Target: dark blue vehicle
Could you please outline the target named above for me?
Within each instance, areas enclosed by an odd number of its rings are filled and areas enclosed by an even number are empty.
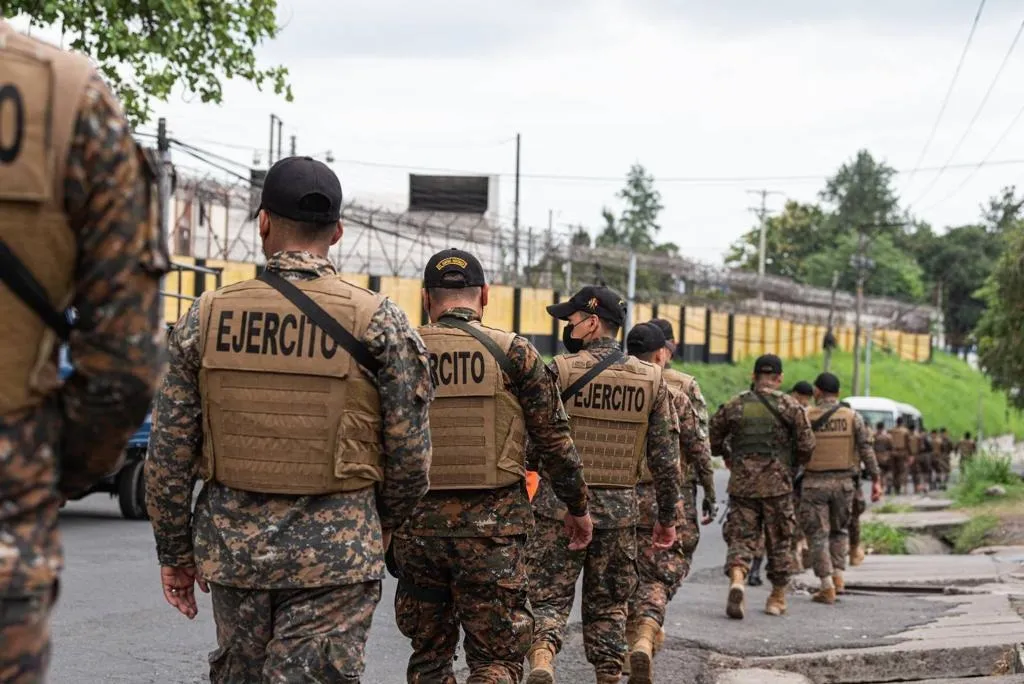
[[[148,412],[145,420],[132,436],[127,443],[124,463],[119,471],[104,478],[77,499],[98,492],[105,492],[113,496],[117,496],[121,512],[124,518],[131,520],[143,520],[148,518],[145,505],[144,482],[143,473],[151,426],[151,416]],[[72,371],[67,348],[61,347],[59,357],[59,368],[61,380],[66,379]]]

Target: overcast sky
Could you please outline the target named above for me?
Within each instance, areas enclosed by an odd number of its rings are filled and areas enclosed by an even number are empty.
[[[549,209],[554,210],[556,227],[578,222],[597,228],[603,204],[619,208],[614,196],[630,163],[641,161],[655,176],[664,204],[662,239],[676,241],[687,255],[718,262],[730,243],[752,225],[750,189],[765,188],[785,194],[769,197],[769,209],[780,209],[785,196],[813,201],[822,179],[788,180],[758,177],[825,176],[863,147],[898,169],[913,169],[929,135],[977,9],[976,0],[860,0],[844,3],[815,0],[519,0],[510,3],[493,0],[278,0],[283,30],[279,39],[260,48],[262,61],[290,66],[296,100],[291,105],[242,83],[229,84],[220,108],[176,99],[158,108],[177,138],[247,163],[253,158],[248,146],[266,153],[270,112],[283,118],[285,137],[296,134],[300,153],[332,150],[347,196],[357,199],[404,198],[408,172],[419,167],[499,173],[502,217],[511,224],[515,133],[522,133],[521,209],[524,223],[546,227]],[[956,87],[922,167],[945,165],[981,102],[1024,17],[1024,5],[1013,0],[988,0]],[[1024,163],[986,166],[971,176],[971,167],[900,174],[898,188],[905,204],[939,228],[977,220],[979,204],[1005,184],[1024,184]],[[1018,47],[952,164],[980,162],[1024,105],[1024,46]],[[991,155],[991,160],[1024,160],[1024,119]],[[543,175],[612,177],[612,181],[544,179]],[[679,178],[750,178],[750,180],[690,183]]]

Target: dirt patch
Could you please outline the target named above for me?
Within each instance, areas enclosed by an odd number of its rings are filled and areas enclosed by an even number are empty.
[[[1013,546],[1024,545],[1024,511],[1008,512],[1001,512],[997,510],[993,511],[999,520],[998,526],[987,535],[986,543],[992,545],[998,545]]]

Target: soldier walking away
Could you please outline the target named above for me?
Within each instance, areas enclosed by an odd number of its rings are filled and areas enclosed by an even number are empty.
[[[804,408],[810,408],[814,394],[814,387],[807,381],[798,381],[793,387],[789,394]]]
[[[422,499],[409,520],[396,532],[392,544],[394,574],[400,579],[394,605],[399,630],[412,640],[413,650],[406,673],[409,684],[432,682],[456,683],[453,668],[461,627],[466,635],[464,646],[472,684],[509,684],[523,680],[523,661],[533,641],[533,617],[528,605],[525,542],[534,522],[525,481],[524,456],[527,437],[555,494],[568,508],[564,521],[570,552],[582,551],[590,541],[594,529],[587,508],[587,488],[556,383],[536,349],[522,336],[483,326],[480,321],[490,293],[479,260],[468,252],[450,248],[432,256],[424,270],[423,306],[432,323],[418,330],[427,348],[436,397],[429,410],[433,448],[429,493]]]
[[[425,347],[403,312],[392,301],[339,279],[327,253],[342,238],[340,181],[328,167],[308,157],[288,157],[277,162],[266,174],[257,221],[267,267],[259,277],[201,295],[169,335],[170,368],[156,399],[146,474],[147,506],[155,535],[165,600],[191,620],[197,613],[194,585],[211,592],[218,647],[210,656],[210,682],[232,684],[272,681],[359,682],[363,670],[365,641],[380,594],[388,538],[410,515],[427,490],[431,448],[427,407],[434,396]],[[189,510],[196,479],[204,481],[192,515]]]
[[[892,461],[893,453],[893,444],[890,432],[886,430],[885,423],[880,421],[875,425],[875,432],[873,436],[873,447],[883,482],[885,494],[888,495],[893,493]]]
[[[0,551],[0,681],[15,684],[44,682],[50,659],[50,615],[57,597],[63,558],[57,512],[65,500],[82,496],[99,480],[119,467],[127,440],[144,419],[165,361],[158,282],[168,265],[165,241],[155,217],[154,169],[134,141],[118,102],[87,58],[22,35],[0,18],[0,104],[3,110],[0,141],[0,379],[0,451],[4,452],[0,487],[4,510]],[[73,372],[61,386],[57,371],[58,346],[67,343]],[[78,313],[72,326],[67,307]]]
[[[917,493],[927,493],[932,489],[935,458],[935,449],[939,448],[937,431],[933,430],[929,436],[924,431],[920,431],[917,435],[919,446],[919,451],[915,459],[914,476]]]
[[[912,438],[910,432],[904,425],[903,417],[899,417],[896,421],[896,427],[889,432],[891,447],[891,459],[892,492],[899,496],[907,482],[907,470]]]
[[[934,463],[937,481],[936,484],[942,490],[947,490],[951,468],[953,445],[950,439],[946,427],[941,427],[939,435],[939,441],[940,443]]]
[[[794,399],[778,390],[783,378],[782,362],[776,355],[764,355],[755,361],[752,388],[732,398],[711,418],[709,434],[712,453],[722,453],[723,443],[729,439],[731,453],[727,463],[730,470],[728,515],[722,532],[729,549],[724,570],[731,581],[726,612],[730,618],[743,619],[745,610],[744,584],[760,534],[764,533],[768,559],[767,575],[774,586],[764,608],[769,615],[779,616],[786,612],[786,590],[789,578],[796,568],[792,551],[797,525],[794,508],[792,463],[802,467],[810,459],[815,443],[806,412]]]
[[[861,464],[867,469],[872,481],[872,499],[877,501],[882,494],[878,468],[871,442],[871,435],[861,416],[846,405],[839,402],[840,380],[832,373],[821,373],[815,381],[815,406],[808,412],[816,442],[813,454],[806,466],[800,509],[800,521],[809,542],[813,570],[822,585],[812,598],[816,603],[835,604],[836,594],[844,591],[843,575],[848,551],[848,527],[854,504],[855,490],[859,488]]]
[[[625,318],[625,306],[620,296],[609,288],[588,286],[578,291],[569,301],[546,308],[551,316],[568,322],[561,338],[569,354],[556,356],[551,367],[557,378],[590,493],[590,510],[595,526],[592,544],[585,550],[571,552],[561,527],[566,507],[558,501],[548,477],[544,476],[532,505],[537,516],[535,532],[528,542],[530,601],[535,617],[534,640],[529,655],[531,669],[527,684],[553,683],[553,658],[561,648],[578,576],[583,572],[582,605],[583,639],[587,660],[594,666],[598,684],[618,682],[627,649],[625,637],[628,601],[638,586],[636,532],[637,516],[636,487],[643,458],[653,476],[658,512],[653,531],[654,547],[669,550],[675,541],[676,507],[679,496],[679,430],[661,367],[623,356],[615,337]],[[536,452],[532,449],[528,457],[531,465]]]
[[[860,519],[866,509],[866,502],[864,497],[863,488],[858,480],[855,487],[853,508],[849,526],[849,565],[855,567],[862,564],[866,555],[861,540]],[[878,422],[876,426],[876,431],[872,438],[872,445],[879,471],[879,478],[880,486],[888,493],[891,488],[891,483],[888,473],[888,469],[891,450],[891,440],[883,422]],[[863,480],[864,469],[860,468],[861,480]]]
[[[975,456],[977,449],[976,443],[970,432],[965,432],[964,437],[957,445],[956,449],[959,455],[959,464],[960,478],[964,477],[966,467]]]
[[[640,580],[639,587],[630,600],[626,634],[630,655],[626,662],[633,684],[653,681],[652,659],[664,641],[663,627],[666,607],[687,575],[700,536],[696,498],[698,478],[704,493],[701,522],[706,525],[712,522],[716,514],[714,480],[707,434],[707,406],[695,378],[668,367],[671,353],[661,328],[653,322],[632,327],[627,338],[627,350],[630,355],[663,368],[663,381],[668,387],[679,423],[682,478],[681,495],[676,505],[676,541],[670,549],[659,549],[652,544],[653,528],[658,516],[653,480],[648,469],[642,467],[641,482],[637,486],[639,517],[637,528],[637,554]]]

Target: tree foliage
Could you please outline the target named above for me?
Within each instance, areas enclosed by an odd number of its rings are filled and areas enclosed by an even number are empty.
[[[1024,408],[1024,225],[1019,220],[1007,225],[1007,231],[1003,236],[1001,253],[993,271],[979,294],[986,307],[980,318],[977,329],[979,358],[982,366],[990,376],[995,387],[1009,390],[1011,399],[1017,407]]]
[[[275,16],[277,0],[142,0],[136,3],[120,0],[0,0],[0,14],[7,17],[28,16],[33,25],[51,25],[62,29],[66,46],[92,56],[121,100],[130,121],[135,125],[146,122],[152,114],[152,99],[166,100],[175,86],[181,85],[188,94],[197,95],[202,102],[222,103],[223,80],[238,77],[292,99],[287,70],[282,66],[260,67],[254,51],[264,41],[275,37],[279,30]]]

